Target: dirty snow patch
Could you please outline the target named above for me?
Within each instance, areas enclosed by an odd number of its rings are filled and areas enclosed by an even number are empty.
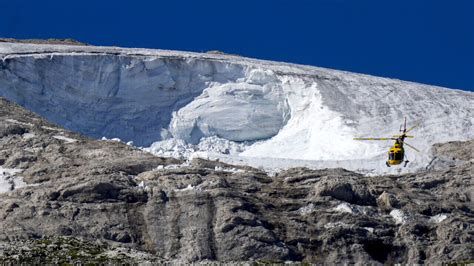
[[[353,214],[354,213],[354,209],[352,208],[351,207],[349,204],[345,203],[342,203],[340,204],[334,208],[334,210],[340,212],[349,213]]]
[[[56,135],[52,137],[59,140],[62,140],[66,142],[67,143],[72,143],[77,142],[77,139],[69,138],[65,136],[60,135]]]
[[[313,203],[311,203],[307,205],[303,207],[302,207],[296,211],[301,215],[304,215],[309,214],[315,211],[315,207]]]
[[[375,212],[372,207],[366,206],[361,206],[350,204],[345,202],[343,203],[342,203],[333,208],[333,210],[338,212],[356,214],[373,215]]]
[[[244,172],[244,170],[235,168],[227,168],[219,166],[215,166],[215,169],[213,170],[217,171],[231,173],[239,173]]]
[[[433,223],[439,223],[443,221],[448,218],[447,214],[440,214],[430,217],[429,221]]]
[[[16,175],[22,171],[22,169],[12,169],[4,168],[0,166],[0,193],[3,193],[12,191],[18,188],[25,187],[26,183],[23,181],[23,177],[18,176]]]
[[[390,212],[390,216],[394,219],[396,224],[404,224],[409,220],[409,216],[404,212],[403,211],[398,209],[395,209]]]
[[[340,222],[339,221],[334,223],[332,222],[330,222],[324,225],[325,230],[326,229],[329,229],[339,227],[349,228],[352,226],[346,223]]]
[[[374,232],[374,228],[370,227],[364,227],[362,228],[368,231],[368,232],[373,233]]]
[[[195,187],[190,184],[185,188],[174,190],[177,191],[185,191],[197,189]]]
[[[150,191],[150,187],[147,185],[146,185],[145,181],[142,180],[138,185],[138,188],[141,189],[142,189],[148,192]]]
[[[34,138],[35,136],[35,134],[31,133],[24,133],[22,136],[22,137],[24,140],[28,140]]]
[[[17,124],[27,126],[33,126],[33,124],[24,122],[21,122],[17,120],[13,119],[5,119],[6,122]]]
[[[42,128],[47,130],[60,132],[64,131],[62,129],[45,126],[42,126]]]
[[[239,143],[214,136],[209,137],[203,137],[196,146],[181,139],[168,139],[155,142],[149,147],[142,149],[158,156],[193,160],[193,158],[206,158],[208,153],[211,154],[218,154],[236,156],[247,148],[251,142],[247,142]]]
[[[106,141],[122,142],[121,141],[121,139],[119,138],[106,138],[105,136],[101,138],[101,140]]]

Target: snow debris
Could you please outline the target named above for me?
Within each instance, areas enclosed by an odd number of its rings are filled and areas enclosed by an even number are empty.
[[[307,205],[298,209],[297,212],[301,215],[306,215],[311,213],[315,211],[315,207],[313,203],[311,203]]]
[[[22,136],[22,137],[24,140],[28,140],[34,138],[35,136],[35,134],[31,133],[24,133]]]
[[[269,177],[273,177],[272,178],[277,176],[282,170],[283,169],[278,168],[275,168],[271,169],[264,169],[264,170]]]
[[[170,169],[170,170],[174,169],[178,169],[182,167],[182,165],[180,164],[171,164],[169,165],[168,165],[164,167],[159,167],[159,166],[155,169],[157,170],[161,170],[166,169],[166,170]]]
[[[223,154],[236,155],[246,150],[252,143],[250,142],[244,142],[240,143],[221,138],[214,136],[206,137],[201,139],[196,148],[197,151],[202,151],[214,153]]]
[[[438,214],[429,218],[429,221],[433,223],[439,223],[443,221],[448,218],[448,215],[446,214]]]
[[[60,140],[62,140],[66,142],[67,143],[73,143],[79,141],[76,139],[71,138],[61,135],[54,135],[53,138]]]
[[[194,190],[197,188],[195,187],[190,184],[187,184],[189,185],[185,188],[179,189],[174,190],[177,191],[183,191]]]
[[[27,126],[33,126],[33,124],[29,123],[21,122],[14,119],[5,119],[6,122],[17,124]]]
[[[329,229],[339,227],[348,228],[352,226],[346,223],[341,222],[337,221],[339,222],[330,222],[324,225],[324,226],[325,229]]]
[[[397,209],[393,209],[390,213],[390,216],[394,219],[396,224],[404,224],[409,221],[409,217],[410,218],[406,213],[401,210]]]
[[[138,188],[141,189],[145,190],[143,191],[149,192],[151,190],[149,186],[147,185],[146,184],[144,180],[143,180],[138,184]]]
[[[155,142],[149,147],[143,149],[143,150],[151,153],[158,156],[165,157],[171,157],[175,158],[184,159],[189,158],[195,151],[192,144],[187,144],[184,140],[176,139],[169,139]]]
[[[340,204],[334,208],[335,211],[349,213],[353,214],[355,210],[356,209],[354,209],[347,203],[342,203]]]
[[[370,227],[361,227],[371,233],[373,233],[374,232],[374,228]]]
[[[239,173],[244,172],[244,170],[235,168],[227,168],[219,166],[215,166],[215,169],[213,170],[218,171],[230,173]]]
[[[52,131],[62,132],[63,131],[62,129],[45,126],[42,126],[41,128]]]
[[[12,169],[4,168],[0,166],[0,193],[3,193],[15,190],[16,189],[27,186],[27,184],[23,181],[23,177],[19,176],[16,175],[24,170],[20,169]]]
[[[167,166],[160,165],[155,168],[155,170],[161,170],[165,169],[166,170],[171,169],[169,170],[178,169],[183,167],[187,167],[191,166],[191,165],[190,161],[186,161],[181,164],[175,164],[165,165]]]
[[[119,138],[106,138],[104,135],[101,139],[101,140],[106,141],[122,142],[121,141],[121,139]]]
[[[345,213],[358,214],[371,215],[375,214],[375,209],[374,211],[373,207],[367,206],[362,206],[351,204],[344,202],[333,208],[334,211]]]
[[[245,147],[249,145],[248,143],[238,143],[220,138],[215,136],[203,138],[195,146],[181,139],[176,139],[174,138],[155,142],[149,147],[142,149],[158,156],[169,157],[192,160],[194,158],[200,158],[209,159],[208,154],[217,154],[232,155],[236,156],[245,149]]]

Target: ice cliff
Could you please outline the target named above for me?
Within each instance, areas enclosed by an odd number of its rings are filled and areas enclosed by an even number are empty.
[[[389,142],[359,142],[351,139],[360,136],[386,137],[396,134],[405,116],[411,124],[420,121],[421,125],[412,133],[417,137],[408,141],[420,149],[421,153],[407,151],[411,165],[402,171],[411,171],[425,167],[432,159],[429,151],[432,144],[452,140],[474,139],[474,93],[321,68],[250,59],[236,56],[140,49],[130,49],[107,47],[18,44],[0,43],[0,95],[21,105],[66,128],[93,137],[119,138],[125,142],[132,141],[135,145],[145,147],[156,154],[178,156],[197,156],[269,168],[283,168],[292,166],[339,167],[366,172],[389,172],[399,168],[386,169],[384,162]]]

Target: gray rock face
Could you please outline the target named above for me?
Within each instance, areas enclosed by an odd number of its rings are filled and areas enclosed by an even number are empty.
[[[455,141],[451,142],[433,145],[432,149],[432,153],[435,155],[430,163],[426,168],[428,170],[438,170],[456,166],[462,164],[467,161],[472,161],[474,158],[474,141],[463,142],[461,141]]]
[[[389,211],[399,206],[397,198],[392,194],[384,191],[377,199],[377,204],[379,208],[383,211]]]
[[[360,181],[360,176],[355,176],[350,171],[348,176],[338,177],[340,176],[335,177],[329,176],[322,177],[320,181],[315,185],[315,192],[316,196],[330,196],[335,199],[358,205],[373,205],[375,201],[373,195],[369,192],[365,183]]]
[[[398,176],[364,176],[342,169],[311,170],[304,168],[292,168],[271,177],[261,170],[196,159],[190,163],[155,157],[119,142],[93,140],[61,129],[2,99],[0,103],[0,163],[3,168],[20,168],[25,185],[0,195],[0,260],[8,261],[26,250],[11,248],[17,245],[29,245],[38,239],[69,237],[111,248],[126,248],[146,253],[147,261],[195,262],[202,261],[301,261],[313,263],[355,263],[368,264],[461,262],[474,259],[474,188],[472,176],[474,165],[471,157],[460,156],[455,166],[438,170]],[[472,140],[451,150],[464,154],[463,148],[472,146]],[[449,153],[450,144],[445,144],[442,152]],[[47,255],[43,262],[52,262]]]

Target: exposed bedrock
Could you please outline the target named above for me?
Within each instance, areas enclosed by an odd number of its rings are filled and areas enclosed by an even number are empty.
[[[216,161],[197,159],[186,165],[180,160],[159,158],[119,142],[93,140],[57,127],[7,101],[0,98],[0,164],[2,168],[21,168],[22,187],[13,186],[0,195],[0,261],[27,262],[26,256],[33,256],[37,262],[52,263],[48,244],[32,249],[31,243],[61,237],[80,239],[86,243],[111,247],[140,250],[158,261],[184,263],[204,261],[236,262],[249,261],[272,262],[299,261],[311,263],[345,264],[349,263],[372,264],[462,262],[474,258],[473,166],[472,142],[439,144],[435,150],[437,157],[455,158],[456,163],[447,169],[412,174],[368,177],[342,169],[311,170],[306,168],[293,168],[271,176],[262,171],[245,166],[235,166]],[[141,259],[134,257],[130,260],[135,263]],[[1,179],[9,177],[0,172]]]

